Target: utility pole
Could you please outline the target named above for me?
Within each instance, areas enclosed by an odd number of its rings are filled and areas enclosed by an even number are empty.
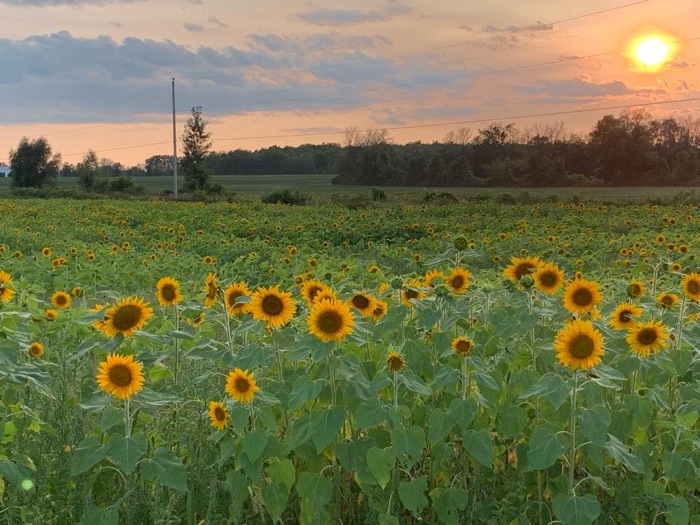
[[[177,160],[177,149],[176,126],[176,116],[175,93],[175,80],[173,76],[172,81],[172,109],[173,131],[173,148],[172,165],[173,175],[174,193],[174,197],[177,198],[178,194],[178,184],[177,179],[178,175]]]

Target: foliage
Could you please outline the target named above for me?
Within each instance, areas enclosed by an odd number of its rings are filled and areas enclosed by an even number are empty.
[[[24,136],[20,141],[17,149],[10,151],[10,166],[13,186],[19,188],[39,188],[54,184],[57,177],[61,162],[60,154],[52,154],[52,150],[47,140],[43,137],[31,141]]]
[[[305,194],[298,190],[292,191],[288,189],[278,189],[261,197],[261,201],[264,203],[283,204],[290,205],[305,205],[309,200],[309,195]]]
[[[192,192],[206,189],[209,182],[210,174],[204,164],[204,160],[211,147],[211,132],[206,131],[207,122],[202,119],[201,111],[201,107],[193,107],[190,118],[188,118],[182,138],[183,157],[180,161],[180,165],[184,173],[185,181],[185,191]]]

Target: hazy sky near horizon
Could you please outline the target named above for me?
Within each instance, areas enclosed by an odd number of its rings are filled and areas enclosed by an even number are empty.
[[[77,163],[88,149],[128,165],[140,163],[151,154],[172,154],[171,78],[176,78],[177,132],[179,138],[192,106],[201,106],[214,137],[213,150],[254,149],[267,146],[342,141],[344,128],[386,128],[396,142],[441,140],[447,132],[464,127],[476,131],[499,118],[523,128],[536,123],[565,122],[567,130],[586,133],[602,115],[621,113],[612,107],[663,102],[645,107],[652,115],[700,118],[700,101],[667,102],[700,97],[700,7],[697,0],[556,0],[341,0],[29,0],[0,0],[0,161],[4,161],[22,137],[45,137],[66,162]],[[628,53],[636,37],[657,32],[674,42],[669,61],[656,71],[639,67]]]

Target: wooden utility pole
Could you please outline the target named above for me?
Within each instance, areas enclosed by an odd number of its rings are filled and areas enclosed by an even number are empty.
[[[175,80],[173,76],[172,81],[172,109],[173,131],[173,152],[172,161],[174,197],[177,198],[178,194],[178,183],[177,179],[178,175],[177,147],[176,126],[176,116],[175,93]]]

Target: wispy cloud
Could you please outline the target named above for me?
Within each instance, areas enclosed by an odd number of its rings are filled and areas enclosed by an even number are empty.
[[[341,26],[388,21],[398,16],[408,13],[410,9],[397,3],[394,3],[381,10],[362,11],[358,10],[330,9],[322,8],[314,10],[296,13],[293,17],[308,23],[316,25],[331,26]]]
[[[204,31],[204,27],[202,25],[193,23],[183,23],[184,27],[187,31],[192,32],[202,32]]]
[[[148,0],[0,0],[0,4],[19,7],[45,7],[68,6],[74,6],[93,5],[97,6],[111,4],[123,4],[150,1]]]

